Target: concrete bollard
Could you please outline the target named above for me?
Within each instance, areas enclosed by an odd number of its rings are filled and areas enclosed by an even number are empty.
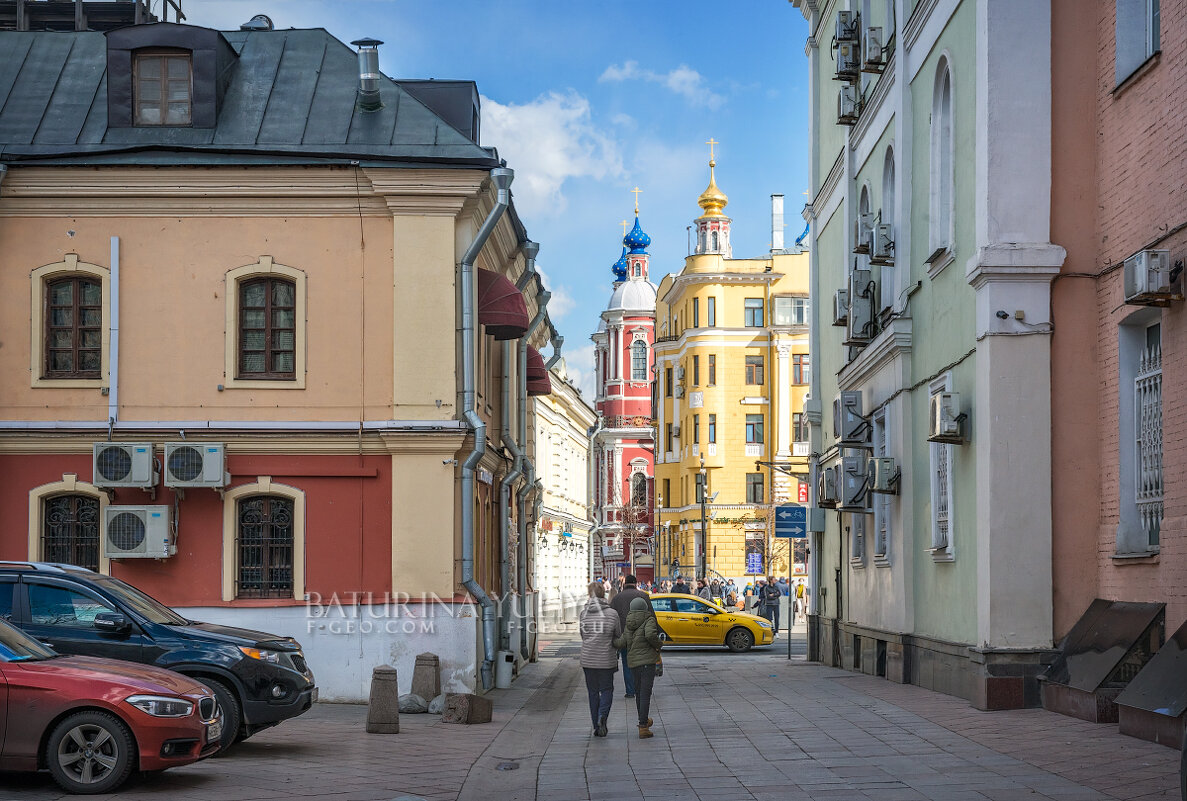
[[[373,670],[366,726],[367,733],[394,734],[399,732],[399,694],[396,668],[389,665],[380,665]]]
[[[423,653],[416,656],[411,692],[427,700],[432,700],[441,694],[440,663],[439,657],[432,653]]]

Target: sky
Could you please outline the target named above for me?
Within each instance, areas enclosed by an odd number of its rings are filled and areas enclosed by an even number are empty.
[[[563,351],[570,378],[592,403],[593,332],[612,291],[611,265],[621,256],[622,220],[633,225],[636,186],[642,227],[651,237],[651,281],[680,270],[688,250],[687,228],[700,213],[695,200],[708,184],[709,138],[716,140],[717,184],[728,195],[735,257],[757,257],[769,251],[771,240],[770,194],[785,194],[785,235],[788,245],[804,230],[801,212],[809,185],[807,24],[789,0],[603,0],[594,4],[569,0],[182,0],[188,23],[231,31],[257,14],[268,14],[277,29],[323,27],[344,42],[367,37],[380,39],[380,71],[393,78],[467,79],[477,82],[482,102],[481,145],[495,147],[516,173],[511,193],[530,237],[541,244],[538,263],[553,296],[548,312],[565,339]]]

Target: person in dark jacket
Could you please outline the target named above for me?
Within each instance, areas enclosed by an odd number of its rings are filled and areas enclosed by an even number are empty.
[[[594,736],[603,737],[607,735],[607,725],[613,698],[613,675],[617,670],[618,656],[614,642],[622,634],[623,628],[619,616],[604,599],[605,591],[603,584],[595,581],[589,585],[589,599],[579,614],[579,628],[582,641],[580,659],[585,677],[590,706]]]
[[[761,614],[773,623],[775,637],[779,632],[780,602],[783,594],[772,576],[768,576],[766,583],[761,586],[759,592],[759,601],[762,606]]]
[[[648,609],[652,610],[651,602],[648,594],[637,588],[637,578],[633,575],[629,574],[623,577],[623,589],[611,598],[610,605],[619,615],[623,630],[625,630],[628,612],[632,601],[638,598],[643,599]],[[627,655],[624,648],[620,652],[622,663],[626,698],[635,698],[635,688],[632,674],[627,664]]]
[[[624,633],[615,640],[615,645],[623,649],[627,655],[627,664],[634,675],[639,734],[640,740],[654,736],[650,728],[654,720],[648,716],[657,663],[659,659],[662,642],[656,617],[646,598],[635,598],[631,602]]]

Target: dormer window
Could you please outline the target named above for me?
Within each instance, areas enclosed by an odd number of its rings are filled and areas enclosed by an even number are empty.
[[[191,53],[184,51],[149,51],[136,53],[134,58],[135,124],[139,126],[190,126],[192,121],[192,68]]]

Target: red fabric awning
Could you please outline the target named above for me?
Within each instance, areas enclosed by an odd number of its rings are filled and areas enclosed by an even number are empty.
[[[551,394],[551,381],[546,374],[544,377],[536,379],[529,378],[526,385],[527,389],[528,396],[541,396]]]
[[[529,324],[528,312],[523,295],[509,279],[495,272],[478,268],[478,322],[485,327],[487,334],[498,340],[506,340],[518,338],[526,332]]]
[[[526,378],[529,383],[535,380],[548,380],[548,371],[544,359],[538,350],[532,346],[528,345],[526,350],[527,354],[526,363]]]

